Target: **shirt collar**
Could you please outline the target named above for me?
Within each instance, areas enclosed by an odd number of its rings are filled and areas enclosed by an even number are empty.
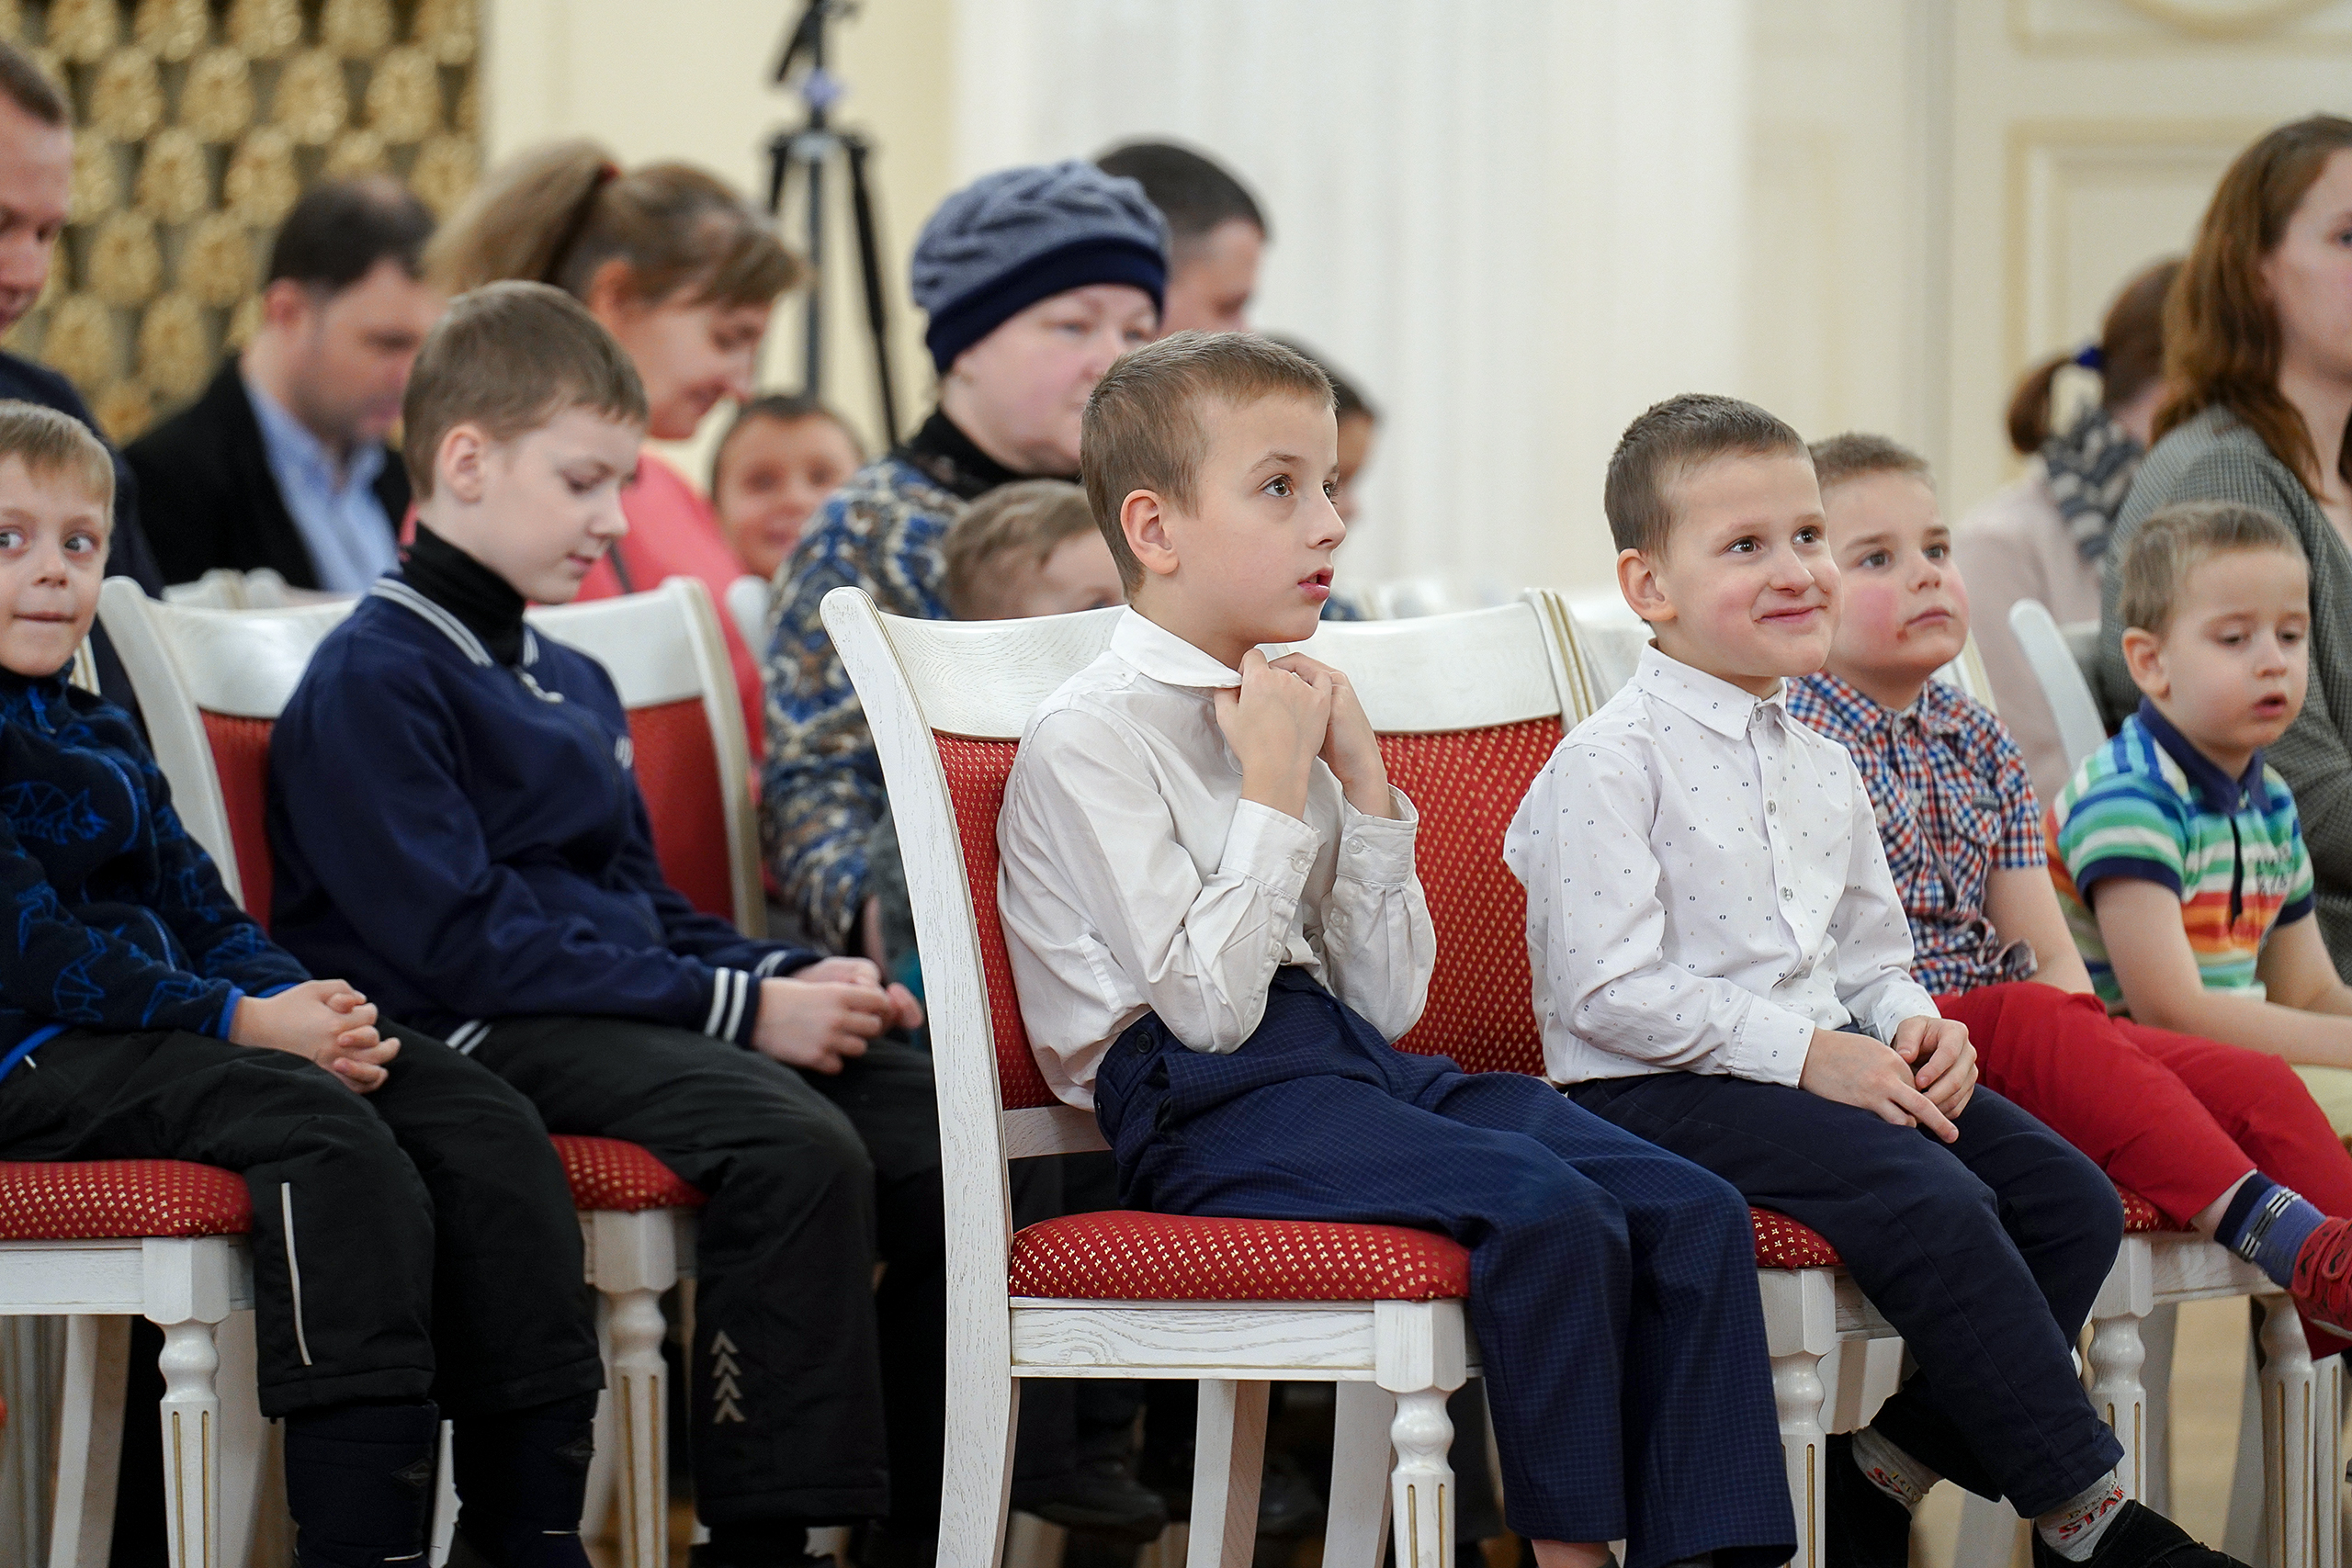
[[[1241,685],[1240,674],[1129,606],[1118,619],[1110,642],[1109,649],[1148,678],[1172,686],[1203,689],[1233,688]]]
[[[330,494],[347,492],[372,485],[385,460],[385,448],[379,443],[364,443],[356,447],[338,476],[337,464],[320,439],[251,378],[240,376],[254,412],[266,448],[282,460],[305,470]]]
[[[2152,700],[2144,697],[2134,716],[2214,809],[2234,815],[2256,799],[2266,766],[2265,753],[2258,750],[2254,753],[2244,774],[2234,780],[2194,746],[2156,708]]]
[[[1759,698],[1737,686],[1666,655],[1652,642],[1643,651],[1630,683],[1731,739],[1744,736],[1758,708],[1776,708],[1784,718],[1787,683],[1784,680],[1769,697]]]
[[[1825,693],[1859,714],[1891,727],[1897,721],[1907,717],[1928,732],[1947,737],[1959,735],[1962,728],[1963,711],[1951,689],[1939,680],[1929,679],[1914,703],[1902,709],[1891,709],[1844,680],[1824,670],[1807,679],[1819,683]]]

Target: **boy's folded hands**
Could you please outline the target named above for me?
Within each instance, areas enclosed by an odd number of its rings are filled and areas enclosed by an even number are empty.
[[[1243,773],[1242,797],[1304,820],[1312,762],[1319,756],[1337,777],[1350,803],[1366,817],[1393,818],[1394,808],[1377,739],[1345,673],[1296,652],[1271,661],[1253,648],[1240,660],[1241,686],[1214,692],[1216,720]]]
[[[234,1044],[283,1051],[310,1060],[328,1071],[357,1093],[369,1093],[386,1082],[386,1066],[399,1052],[398,1039],[382,1039],[375,1027],[379,1010],[344,981],[328,979],[305,982],[266,998],[247,996],[240,999],[229,1033]]]
[[[1959,1133],[1951,1119],[1963,1109],[1975,1082],[1975,1053],[1963,1026],[1950,1021],[1914,1018],[1900,1025],[1893,1047],[1866,1035],[1815,1029],[1801,1076],[1800,1088],[1823,1098],[1863,1109],[1894,1124],[1923,1127],[1946,1143],[1955,1142]],[[1911,1064],[1924,1056],[1927,1063],[1915,1071]]]
[[[791,977],[763,979],[752,1046],[780,1063],[829,1075],[840,1073],[845,1061],[864,1055],[869,1041],[892,1028],[918,1028],[924,1019],[921,1007],[902,984],[883,985],[879,968],[866,958],[833,957],[805,967]]]

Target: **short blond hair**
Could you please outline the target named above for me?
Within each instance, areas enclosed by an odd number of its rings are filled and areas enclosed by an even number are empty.
[[[1199,408],[1212,398],[1234,406],[1272,395],[1295,396],[1333,409],[1332,383],[1320,368],[1293,349],[1254,333],[1185,331],[1136,349],[1116,361],[1089,396],[1081,428],[1081,468],[1086,494],[1129,595],[1141,584],[1145,571],[1124,537],[1119,513],[1126,497],[1137,490],[1152,491],[1181,507],[1192,507],[1201,467],[1207,457],[1208,435]]]
[[[15,400],[0,400],[0,462],[12,457],[21,462],[35,479],[74,482],[110,521],[117,479],[111,453],[92,431],[70,415],[45,406]]]
[[[1039,479],[1006,484],[977,500],[952,525],[942,547],[944,570],[942,597],[956,619],[1011,619],[1022,583],[1013,577],[1017,570],[1037,571],[1066,539],[1091,531],[1095,523],[1085,491],[1063,480]]]
[[[2163,637],[2193,573],[2214,556],[2272,549],[2308,562],[2299,540],[2288,525],[2265,509],[2231,502],[2196,502],[2173,504],[2150,514],[2132,536],[2118,567],[2120,588],[2117,614],[2123,626]]]
[[[457,298],[428,335],[413,365],[403,400],[403,457],[413,493],[420,501],[432,497],[438,447],[449,430],[461,423],[477,423],[493,441],[507,442],[545,425],[569,408],[584,407],[616,420],[644,425],[649,407],[639,377],[625,350],[579,301],[560,289],[540,283],[508,281],[487,285]]]

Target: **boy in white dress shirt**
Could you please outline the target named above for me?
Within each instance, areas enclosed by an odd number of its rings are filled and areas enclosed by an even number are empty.
[[[1913,1507],[1943,1476],[2035,1518],[2036,1564],[2226,1563],[2121,1492],[2113,1470],[2122,1451],[2079,1384],[2069,1355],[2120,1241],[2120,1204],[2097,1167],[2014,1105],[1977,1086],[1973,1046],[1910,975],[1911,939],[1861,778],[1844,750],[1788,715],[1783,682],[1820,669],[1830,649],[1839,590],[1810,455],[1793,430],[1760,409],[1726,398],[1683,396],[1655,406],[1630,425],[1610,463],[1605,499],[1625,599],[1655,633],[1628,687],[1566,738],[1530,789],[1506,838],[1505,859],[1529,888],[1529,933],[1548,1069],[1579,1104],[1724,1176],[1754,1202],[1822,1232],[1905,1342],[1918,1371],[1862,1433],[1830,1440],[1828,1563],[1906,1563]]]
[[[1344,675],[1297,654],[1270,661],[1260,647],[1313,634],[1345,529],[1330,502],[1338,465],[1332,396],[1324,374],[1292,351],[1253,335],[1181,333],[1127,355],[1094,389],[1084,420],[1084,475],[1096,519],[1120,564],[1131,604],[1106,653],[1063,685],[1030,719],[1000,817],[1001,908],[1026,1026],[1047,1080],[1066,1103],[1093,1110],[1118,1161],[1124,1202],[1175,1213],[1399,1224],[1445,1232],[1472,1249],[1471,1319],[1484,1355],[1511,1529],[1532,1541],[1542,1568],[1597,1568],[1612,1539],[1629,1540],[1629,1568],[1682,1562],[1779,1563],[1795,1541],[1768,1379],[1747,1207],[1727,1184],[1581,1111],[1532,1076],[1462,1073],[1452,1061],[1392,1049],[1421,1012],[1433,959],[1433,931],[1414,867],[1415,811],[1388,783],[1374,733]]]

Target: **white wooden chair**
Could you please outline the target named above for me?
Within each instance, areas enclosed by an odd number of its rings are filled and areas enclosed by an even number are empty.
[[[2007,620],[2052,711],[2069,765],[2076,765],[2109,738],[2093,694],[2066,634],[2041,602],[2026,598],[2013,604]]]
[[[630,716],[635,761],[665,874],[691,902],[757,933],[764,919],[749,795],[749,761],[731,677],[706,589],[676,578],[652,592],[531,613],[532,624],[605,661]],[[319,642],[351,612],[355,601],[242,613],[157,604],[119,580],[101,592],[101,616],[139,694],[153,743],[188,830],[215,856],[232,897],[266,912],[271,870],[265,824],[268,735]],[[616,1139],[556,1136],[581,1213],[589,1281],[598,1290],[609,1380],[592,1501],[610,1492],[605,1477],[617,1472],[618,1534],[627,1568],[660,1568],[667,1560],[666,1382],[660,1295],[692,1272],[693,1213],[703,1197],[640,1148]]]
[[[756,655],[763,655],[773,628],[769,609],[774,597],[769,580],[748,574],[738,578],[728,585],[723,609],[734,621],[746,645]]]

